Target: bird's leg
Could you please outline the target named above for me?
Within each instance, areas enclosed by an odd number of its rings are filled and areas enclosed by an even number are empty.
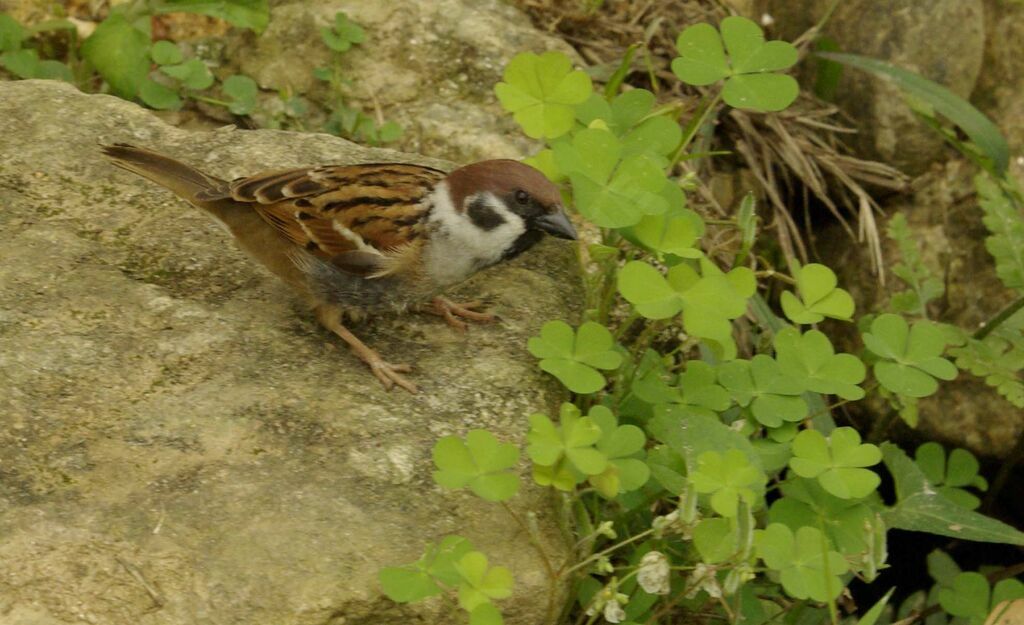
[[[333,306],[317,306],[316,311],[317,318],[322,325],[336,334],[349,345],[354,353],[369,366],[374,375],[380,380],[386,390],[390,390],[396,384],[411,393],[417,393],[417,386],[400,374],[412,371],[412,367],[407,364],[393,364],[386,361],[374,350],[365,344],[341,323],[341,311]]]
[[[496,315],[475,311],[484,305],[478,300],[460,303],[453,302],[442,296],[433,298],[432,307],[425,309],[430,313],[442,316],[449,325],[464,332],[467,328],[467,324],[457,317],[480,323],[487,323],[496,320]]]

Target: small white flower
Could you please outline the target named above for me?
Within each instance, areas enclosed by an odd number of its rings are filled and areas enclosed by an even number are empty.
[[[669,575],[670,571],[668,559],[662,552],[652,551],[644,555],[641,561],[637,576],[638,582],[642,589],[651,594],[663,595],[669,593],[670,589]]]
[[[673,527],[679,520],[679,510],[675,510],[667,515],[658,516],[653,519],[651,526],[654,531],[654,534],[656,538],[662,537],[664,533],[670,532],[674,529]]]
[[[618,601],[610,601],[604,605],[604,616],[605,620],[611,623],[619,623],[625,619],[626,615],[624,610]]]
[[[716,576],[716,568],[703,563],[698,563],[694,568],[690,578],[691,587],[685,597],[690,598],[694,597],[702,590],[708,593],[708,595],[714,598],[721,598],[723,593]]]
[[[763,13],[761,17],[761,23],[762,27],[768,27],[772,26],[775,22],[774,17],[768,13]]]

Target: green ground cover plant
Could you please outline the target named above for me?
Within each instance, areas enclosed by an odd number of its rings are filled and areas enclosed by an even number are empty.
[[[232,115],[251,118],[261,110],[260,88],[256,81],[242,74],[222,75],[211,70],[215,62],[192,55],[191,48],[168,40],[152,40],[151,18],[168,13],[193,13],[221,18],[234,26],[259,32],[266,28],[270,15],[267,0],[137,0],[112,7],[108,16],[97,24],[91,35],[80,41],[75,23],[60,17],[27,29],[7,14],[0,13],[0,66],[16,78],[58,79],[73,83],[83,90],[106,92],[160,110],[180,110],[191,100],[225,108]],[[314,76],[327,85],[328,101],[318,102],[326,112],[322,130],[351,140],[375,145],[392,142],[401,137],[402,129],[396,122],[379,120],[348,104],[346,93],[352,83],[344,74],[343,54],[366,41],[366,33],[343,12],[336,13],[332,26],[320,29],[321,42],[332,51],[331,65],[314,70]],[[310,114],[310,101],[302,95],[280,92],[281,110],[258,116],[267,127],[306,129]]]
[[[529,160],[559,184],[595,238],[586,250],[586,311],[582,323],[550,320],[527,345],[542,369],[560,381],[571,395],[555,414],[533,413],[525,441],[500,442],[478,431],[441,440],[434,449],[435,481],[445,489],[467,488],[488,501],[505,502],[517,493],[515,466],[526,459],[535,482],[556,492],[575,523],[576,537],[566,561],[554,560],[538,534],[529,538],[550,579],[545,623],[671,623],[685,610],[736,623],[888,622],[928,611],[930,622],[980,622],[1000,600],[1024,597],[1024,586],[1012,579],[993,583],[981,572],[961,572],[944,552],[933,557],[947,565],[933,588],[891,606],[894,589],[859,615],[843,616],[837,603],[853,579],[871,583],[888,564],[887,536],[892,529],[926,532],[963,540],[1024,545],[1024,533],[975,511],[987,485],[972,454],[927,443],[910,454],[876,433],[866,442],[857,430],[834,422],[832,407],[878,395],[913,425],[917,401],[966,371],[982,376],[1011,402],[1020,401],[1021,306],[1002,312],[975,335],[928,317],[926,304],[942,294],[942,283],[925,265],[904,219],[893,219],[888,232],[904,256],[892,271],[905,285],[883,309],[861,314],[828,266],[789,263],[781,296],[768,300],[768,283],[783,274],[754,252],[758,229],[755,202],[746,197],[727,227],[735,230],[737,245],[709,256],[701,242],[710,225],[687,205],[687,182],[674,165],[689,157],[694,138],[719,105],[764,112],[783,110],[797,98],[798,86],[784,71],[797,61],[797,51],[787,42],[766,40],[756,23],[732,16],[717,27],[701,23],[680,33],[672,71],[682,82],[706,88],[697,118],[681,124],[676,106],[658,104],[653,93],[616,84],[599,89],[560,53],[523,53],[511,61],[495,93],[528,136],[544,140],[545,148]],[[1008,288],[1021,292],[1019,249],[1023,249],[1020,194],[1005,177],[999,139],[961,103],[943,99],[932,109],[963,129],[984,172],[978,181],[996,269]],[[429,570],[438,548],[429,546],[420,562],[381,570],[381,585],[392,600],[409,601],[434,595],[462,598],[464,585],[480,583],[482,565],[467,574]],[[501,574],[499,593],[477,594],[474,602],[459,601],[470,624],[493,625],[503,622],[497,607],[512,580]],[[837,351],[825,321],[858,327],[863,350]],[[422,592],[411,598],[399,575],[420,575]],[[935,98],[933,87],[915,77],[912,86]],[[882,497],[883,476],[895,485],[894,497]],[[559,587],[572,588],[570,604],[558,603]]]

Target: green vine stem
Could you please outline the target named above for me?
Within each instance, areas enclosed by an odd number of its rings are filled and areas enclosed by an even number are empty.
[[[993,317],[993,318],[986,322],[973,334],[972,338],[981,341],[1008,319],[1022,309],[1024,309],[1024,295],[1007,306]]]

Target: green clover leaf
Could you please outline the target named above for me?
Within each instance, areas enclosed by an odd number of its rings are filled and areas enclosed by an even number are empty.
[[[640,428],[632,425],[618,425],[617,420],[611,410],[603,406],[598,405],[591,408],[588,417],[601,428],[602,434],[595,447],[608,459],[608,465],[602,473],[589,476],[588,480],[600,494],[608,498],[612,498],[621,493],[636,490],[646,483],[650,475],[650,470],[643,459],[643,450],[646,443],[646,437]]]
[[[719,368],[718,377],[723,386],[731,393],[734,400],[741,406],[749,406],[753,417],[763,425],[770,428],[778,428],[786,422],[799,422],[808,414],[808,405],[801,396],[806,389],[802,380],[791,375],[775,360],[764,354],[757,354],[750,360],[736,360],[722,363]]]
[[[5,13],[0,13],[0,52],[10,52],[15,51],[21,48],[21,43],[28,38],[30,33],[17,21],[9,15]]]
[[[447,489],[459,489],[467,487],[478,496],[489,501],[504,501],[515,495],[519,486],[518,476],[510,471],[518,461],[518,450],[514,445],[500,442],[487,430],[472,430],[466,434],[465,441],[456,436],[447,436],[440,439],[433,448],[433,460],[438,469],[433,475],[435,482]]]
[[[522,53],[514,57],[505,69],[503,82],[499,82],[494,89],[503,108],[513,113],[516,121],[530,138],[556,138],[571,130],[575,119],[574,106],[585,101],[592,93],[591,80],[583,71],[572,71],[570,59],[561,52],[549,51],[539,56],[533,53]]]
[[[866,368],[860,359],[850,354],[835,354],[833,347],[826,335],[819,331],[812,330],[802,334],[795,328],[790,327],[778,332],[774,341],[777,361],[785,374],[802,381],[805,388],[816,393],[834,394],[848,400],[858,400],[863,398],[866,393],[858,385],[866,377]]]
[[[917,321],[911,328],[903,317],[886,313],[878,316],[871,324],[870,333],[863,333],[864,343],[869,350],[881,358],[873,367],[875,376],[883,387],[895,393],[912,397],[926,397],[936,392],[938,385],[936,379],[951,380],[957,376],[957,369],[951,362],[941,357],[946,344],[945,335],[937,325],[925,320]]]
[[[622,359],[620,353],[614,350],[614,340],[610,332],[603,326],[594,322],[585,322],[576,333],[565,321],[548,321],[541,329],[540,336],[529,339],[528,349],[532,355],[541,359],[540,368],[556,377],[570,390],[576,393],[584,394],[596,392],[605,386],[607,380],[596,369],[613,370],[620,366]]]
[[[865,497],[877,488],[881,480],[875,472],[862,468],[874,465],[881,461],[881,451],[876,445],[861,444],[861,437],[855,429],[848,427],[842,427],[834,429],[828,439],[817,430],[805,430],[796,436],[792,443],[793,456],[788,465],[797,475],[807,478],[816,478],[821,486],[832,495],[844,499],[857,499]]]
[[[180,49],[175,43],[165,40],[161,40],[153,43],[149,52],[150,56],[154,63],[161,65],[169,65],[181,63],[184,58]]]
[[[1015,579],[1006,579],[998,582],[992,588],[984,575],[972,571],[956,574],[949,587],[940,588],[938,592],[938,602],[950,615],[970,619],[971,625],[981,625],[1000,603],[1024,598],[1024,584]]]
[[[181,107],[182,101],[176,90],[156,82],[148,77],[140,84],[138,92],[139,98],[149,107],[159,110],[175,110]]]
[[[483,552],[471,551],[460,558],[455,564],[455,568],[462,577],[462,582],[459,586],[458,598],[460,606],[468,612],[472,612],[480,605],[490,603],[492,599],[502,599],[511,595],[513,583],[512,573],[507,568],[500,566],[488,568],[488,560]]]
[[[650,319],[665,319],[684,311],[683,327],[686,332],[697,337],[714,341],[722,357],[730,359],[735,357],[735,344],[732,339],[732,326],[730,320],[745,314],[748,298],[754,294],[756,282],[752,272],[746,267],[733,268],[727,275],[709,260],[702,257],[699,262],[701,274],[687,264],[679,264],[672,267],[665,276],[652,266],[640,261],[630,261],[619,271],[618,280],[619,291],[627,301],[633,304],[640,314]]]
[[[161,72],[179,81],[186,87],[193,90],[202,90],[211,86],[214,81],[214,77],[204,62],[198,59],[190,59],[183,63],[175,65],[165,65],[160,68]]]
[[[40,59],[37,50],[30,48],[14,50],[0,54],[0,65],[19,78],[26,79],[52,79],[73,82],[73,76],[69,66],[58,61]]]
[[[233,75],[225,79],[222,85],[223,92],[231,101],[229,105],[229,109],[233,114],[240,115],[246,115],[252,112],[256,105],[256,99],[258,92],[258,85],[252,78],[242,75]]]
[[[553,147],[554,161],[558,170],[566,174],[572,183],[575,203],[579,212],[600,227],[619,228],[635,225],[644,215],[664,213],[670,207],[665,195],[667,186],[671,185],[664,173],[662,164],[647,154],[624,155],[622,143],[610,130],[597,128],[588,128],[575,133],[571,141],[557,141]]]
[[[731,518],[720,518],[712,517],[702,519],[692,530],[693,543],[704,562],[712,564],[726,561],[736,553],[738,549],[736,528],[734,527],[735,519]]]
[[[705,232],[705,224],[702,218],[694,211],[682,207],[680,202],[680,208],[671,208],[664,215],[646,215],[625,234],[630,235],[645,247],[657,253],[670,254],[686,258],[696,259],[701,257],[702,253],[696,245]],[[678,186],[670,185],[671,189],[679,190]]]
[[[725,517],[736,517],[738,505],[741,499],[752,508],[763,491],[766,479],[762,470],[750,464],[745,454],[738,449],[730,449],[723,454],[713,451],[704,452],[698,458],[698,469],[690,475],[690,481],[697,493],[711,494],[711,507],[719,514]]]
[[[81,53],[108,83],[115,94],[128,99],[135,96],[148,73],[150,65],[148,55],[150,44],[149,35],[136,28],[123,14],[114,14],[104,20],[82,44]]]
[[[784,109],[795,100],[799,92],[799,86],[792,77],[774,72],[791,67],[798,59],[797,49],[787,42],[777,41],[766,42],[761,28],[749,19],[741,17],[727,17],[720,25],[721,33],[708,24],[698,24],[685,29],[677,38],[677,50],[680,56],[673,60],[671,67],[676,76],[688,84],[703,86],[725,79],[722,94],[724,101],[732,107],[764,111],[776,111]]]
[[[717,418],[717,413],[727,410],[732,403],[729,392],[717,383],[718,369],[705,361],[692,360],[687,363],[685,371],[679,376],[678,395],[672,401],[676,403],[670,407],[673,413],[679,415],[689,415],[693,414]]]
[[[808,599],[823,602],[835,599],[845,586],[839,576],[848,571],[848,565],[842,555],[830,549],[827,538],[817,528],[801,527],[794,533],[782,523],[771,523],[766,529],[754,531],[756,552],[768,568],[778,571],[783,588],[789,595],[797,599]]]
[[[781,489],[783,496],[773,502],[769,511],[769,522],[782,522],[793,530],[806,526],[816,527],[825,531],[832,544],[846,555],[856,555],[867,551],[871,537],[864,528],[875,526],[875,511],[862,500],[842,499],[830,494],[821,487],[816,480],[795,477],[784,482]]]
[[[354,44],[364,43],[365,39],[365,32],[359,25],[352,22],[344,12],[340,11],[335,14],[335,22],[333,28],[324,27],[320,29],[322,41],[331,49],[339,53],[348,51]]]
[[[976,458],[965,449],[955,449],[950,452],[948,459],[942,446],[934,442],[929,442],[917,447],[914,460],[927,479],[942,495],[961,506],[969,510],[977,509],[981,503],[979,498],[965,490],[964,487],[974,487],[982,491],[987,490],[988,484],[984,477],[978,474],[980,466]]]
[[[665,115],[651,114],[656,101],[654,94],[644,89],[633,89],[617,95],[611,103],[595,92],[583,103],[576,107],[576,119],[589,128],[597,120],[603,121],[609,130],[622,140],[623,155],[644,154],[666,157],[677,148],[682,138],[682,129],[676,121]]]
[[[469,625],[503,625],[504,622],[500,612],[493,604],[488,602],[480,604],[469,613]]]
[[[827,317],[849,321],[854,311],[854,301],[847,291],[837,288],[837,278],[831,269],[821,264],[811,263],[799,269],[795,276],[800,293],[800,299],[790,291],[783,292],[780,301],[785,315],[794,322],[800,324],[818,323]]]
[[[379,580],[385,594],[394,601],[401,603],[409,603],[442,593],[439,583],[448,586],[456,586],[462,579],[454,564],[465,555],[473,551],[473,546],[467,539],[453,535],[446,537],[437,545],[428,544],[424,554],[416,562],[396,567],[383,567],[379,574]]]
[[[541,485],[551,485],[560,490],[569,491],[587,476],[602,474],[608,467],[608,458],[593,446],[603,437],[603,430],[590,417],[581,417],[579,411],[573,404],[563,403],[560,410],[560,425],[556,426],[547,416],[539,413],[529,416],[531,428],[527,436],[527,454],[534,463],[533,470],[534,480]]]

